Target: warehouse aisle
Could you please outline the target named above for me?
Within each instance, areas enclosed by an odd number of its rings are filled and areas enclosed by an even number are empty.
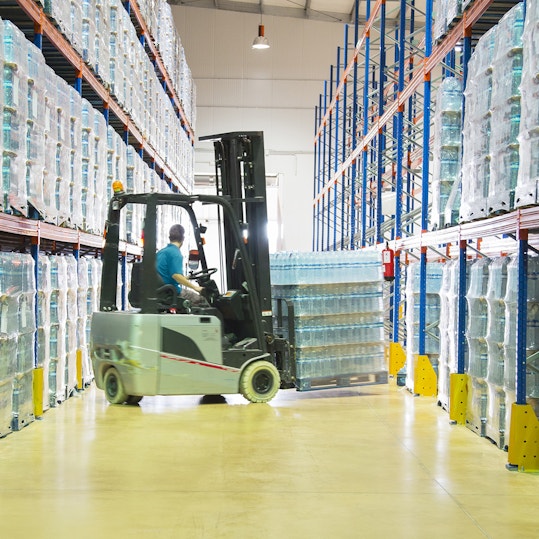
[[[392,385],[302,393],[282,391],[270,405],[251,405],[238,396],[227,397],[225,402],[203,403],[199,397],[157,397],[144,399],[139,407],[108,406],[102,392],[92,387],[46,414],[44,419],[0,441],[0,537],[10,538],[255,538],[483,538],[538,538],[537,496],[539,477],[505,470],[506,454],[463,427],[449,426],[448,415],[429,398],[415,398],[405,390]]]

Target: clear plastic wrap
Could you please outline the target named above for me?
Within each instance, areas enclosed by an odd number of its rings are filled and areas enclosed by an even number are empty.
[[[406,385],[410,390],[414,391],[414,369],[415,357],[419,352],[419,281],[420,263],[412,263],[407,268],[406,291],[406,317],[407,341]],[[436,372],[438,368],[438,359],[440,351],[439,330],[438,326],[441,307],[439,292],[442,285],[442,277],[443,265],[438,263],[427,263],[426,294],[426,315],[429,319],[431,326],[425,337],[425,353],[429,359]]]
[[[527,2],[527,8],[526,19],[523,37],[523,69],[521,87],[522,110],[519,139],[520,147],[520,164],[517,185],[515,191],[515,207],[522,207],[535,204],[539,199],[538,189],[539,175],[539,44],[539,6],[537,2]]]
[[[10,377],[9,379],[0,379],[0,438],[12,433],[12,420],[13,398],[13,381]],[[0,354],[3,349],[3,343],[0,339]]]
[[[440,297],[440,318],[439,322],[440,350],[438,368],[438,401],[444,409],[449,409],[449,391],[450,375],[457,372],[456,358],[457,332],[457,314],[458,290],[458,275],[459,265],[457,260],[450,260],[443,265],[442,276],[442,286],[439,293]]]
[[[56,184],[56,154],[58,127],[56,123],[57,111],[57,101],[56,86],[57,76],[51,68],[45,65],[45,139],[44,143],[45,155],[42,186],[36,185],[37,191],[32,202],[45,221],[52,223],[57,223],[57,216],[55,196]]]
[[[467,307],[467,325],[466,336],[468,352],[468,361],[466,370],[471,379],[472,391],[468,393],[468,404],[466,414],[466,423],[469,428],[484,437],[486,431],[488,392],[486,381],[487,372],[488,350],[486,341],[488,308],[486,298],[488,287],[489,260],[484,258],[473,261],[469,268],[469,281],[466,295]]]
[[[0,65],[3,64],[2,77],[3,99],[2,140],[2,200],[1,204],[3,211],[20,213],[26,215],[27,210],[26,173],[26,146],[28,102],[28,61],[26,41],[23,33],[13,24],[9,21],[3,21],[3,49],[3,63],[0,57]]]
[[[457,224],[450,211],[450,220],[446,222],[446,209],[454,186],[459,180],[461,165],[460,155],[462,126],[462,86],[460,81],[453,77],[447,77],[438,88],[433,134],[433,173],[431,186],[432,194],[431,198],[432,204],[430,215],[430,229],[435,230]]]
[[[494,441],[498,446],[503,448],[506,443],[505,433],[506,397],[503,389],[504,381],[504,368],[505,358],[503,345],[504,341],[505,313],[506,309],[505,301],[507,278],[507,267],[510,259],[504,257],[493,260],[489,267],[488,288],[486,297],[488,309],[487,316],[487,331],[486,340],[488,349],[487,372],[488,398],[488,410],[485,435]]]
[[[469,64],[468,82],[465,90],[466,106],[466,114],[463,127],[463,154],[461,188],[460,222],[464,222],[485,217],[488,211],[488,192],[490,180],[490,165],[491,109],[493,76],[492,67],[498,26],[494,26],[479,39]]]
[[[11,428],[18,430],[33,420],[32,375],[34,364],[34,340],[36,327],[35,312],[35,301],[36,291],[34,273],[34,261],[30,255],[14,253],[0,253],[0,404],[9,407],[0,414],[0,436],[7,434]],[[7,394],[8,386],[13,391],[10,399]],[[8,423],[8,413],[10,418]]]
[[[278,253],[270,256],[271,277],[274,297],[282,297],[294,303],[295,312],[297,371],[297,385],[299,389],[309,389],[311,385],[319,385],[320,381],[336,378],[336,385],[349,383],[357,375],[368,373],[379,373],[386,370],[383,355],[383,345],[384,341],[383,326],[382,278],[380,253],[363,251],[340,251],[342,252]]]
[[[491,165],[488,195],[488,215],[509,211],[514,208],[515,190],[518,181],[519,159],[519,147],[518,136],[520,127],[521,109],[520,82],[521,84],[523,62],[522,35],[524,20],[524,4],[517,4],[499,21],[495,49],[495,57],[493,63],[492,116],[492,124],[496,128],[492,130],[491,147]]]

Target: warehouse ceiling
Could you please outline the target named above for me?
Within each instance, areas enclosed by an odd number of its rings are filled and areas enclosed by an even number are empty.
[[[259,14],[271,16],[301,18],[327,22],[344,23],[354,22],[356,0],[168,0],[170,4],[183,6],[225,10],[238,12]],[[400,0],[387,0],[386,4],[388,20],[395,20],[399,13]],[[359,0],[359,6],[358,10],[360,23],[366,21],[366,0]],[[425,3],[423,0],[418,3]],[[371,6],[375,4],[371,1]]]

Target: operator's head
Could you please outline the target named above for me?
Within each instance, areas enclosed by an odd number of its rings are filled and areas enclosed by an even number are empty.
[[[183,243],[185,234],[185,231],[183,226],[179,224],[175,224],[170,228],[169,235],[169,239],[172,244],[174,242],[179,243]]]

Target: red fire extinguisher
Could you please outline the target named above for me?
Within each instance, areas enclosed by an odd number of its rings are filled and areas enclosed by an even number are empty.
[[[395,269],[394,258],[395,254],[394,251],[389,248],[389,244],[386,242],[386,248],[382,252],[383,274],[385,280],[390,281],[394,280],[395,276]]]

